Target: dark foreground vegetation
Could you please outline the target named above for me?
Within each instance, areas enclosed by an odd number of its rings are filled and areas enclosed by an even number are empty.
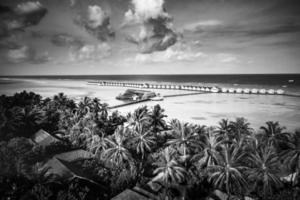
[[[184,123],[174,119],[166,124],[164,110],[158,105],[152,108],[142,107],[124,117],[117,112],[110,112],[105,104],[96,98],[92,99],[86,97],[77,104],[63,94],[56,95],[52,98],[43,99],[40,95],[23,91],[10,97],[6,96],[0,96],[0,199],[64,200],[109,199],[129,188],[136,186],[142,187],[150,182],[160,185],[161,189],[155,195],[160,199],[186,199],[190,200],[215,199],[222,199],[214,192],[217,190],[223,193],[225,199],[244,199],[248,197],[253,199],[278,200],[299,199],[300,174],[300,131],[288,132],[277,122],[268,122],[257,131],[251,129],[250,124],[243,118],[238,118],[234,121],[222,119],[216,127],[209,127]],[[49,168],[42,166],[56,154],[79,149],[91,153],[92,158],[64,164],[75,171],[79,168],[81,176],[74,176],[66,178],[50,172]],[[45,130],[59,141],[46,146],[33,143],[30,139],[40,129]]]

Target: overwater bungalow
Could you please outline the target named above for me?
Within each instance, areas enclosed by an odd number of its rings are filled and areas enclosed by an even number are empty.
[[[227,93],[228,91],[228,89],[227,88],[223,88],[220,90],[224,93]]]
[[[277,91],[276,89],[276,94],[282,95],[283,93],[284,95],[284,90],[280,89],[278,89]]]
[[[149,99],[158,96],[153,92],[145,90],[128,89],[124,93],[117,96],[116,99],[126,101],[133,101]]]
[[[261,94],[266,94],[267,90],[266,92],[266,89],[260,89],[259,92]]]
[[[218,93],[220,91],[217,87],[213,87],[209,90],[214,93]]]
[[[273,89],[269,89],[267,92],[267,93],[272,95],[275,94],[275,90]]]
[[[250,90],[248,88],[244,88],[246,89],[243,89],[243,93],[248,94],[250,93]]]
[[[229,88],[228,91],[230,93],[234,93],[235,91],[235,89],[233,88]]]
[[[236,93],[242,93],[243,90],[241,88],[237,88],[236,91]]]
[[[254,88],[252,89],[251,90],[252,95],[253,94],[257,94],[258,93],[258,89]]]

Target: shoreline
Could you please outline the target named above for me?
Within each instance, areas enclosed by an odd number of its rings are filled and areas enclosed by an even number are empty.
[[[189,96],[183,96],[168,98],[160,102],[147,102],[117,109],[119,112],[125,115],[137,108],[146,105],[149,107],[159,104],[165,109],[169,120],[176,118],[186,122],[197,124],[216,125],[219,120],[223,118],[227,118],[231,120],[237,117],[245,117],[255,129],[259,129],[259,125],[266,120],[279,121],[284,126],[292,130],[299,128],[300,114],[300,106],[298,97],[278,95],[260,95],[240,94],[218,93],[206,93],[201,95]],[[34,92],[40,94],[44,97],[51,97],[57,93],[62,92],[69,97],[77,101],[86,96],[99,98],[102,102],[107,103],[111,106],[123,103],[114,98],[126,90],[126,88],[109,86],[101,87],[94,85],[88,85],[86,81],[70,80],[50,80],[40,79],[38,80],[32,80],[20,81],[9,84],[0,84],[0,94],[12,95],[17,92],[25,90]],[[194,91],[157,89],[150,89],[162,95],[170,95],[188,93]]]

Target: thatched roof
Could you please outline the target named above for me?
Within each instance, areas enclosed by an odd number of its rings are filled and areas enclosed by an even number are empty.
[[[47,132],[41,129],[32,136],[31,139],[33,142],[44,147],[48,146],[52,143],[57,142],[61,141],[60,140],[51,135]]]
[[[69,178],[74,176],[74,173],[62,163],[59,159],[53,158],[52,158],[45,163],[44,167],[48,169],[48,172],[46,173],[57,175],[59,177]]]
[[[69,162],[73,162],[75,161],[89,159],[93,157],[93,154],[87,151],[80,149],[76,150],[71,151],[58,154],[57,153],[54,157],[59,159],[62,160]]]
[[[121,193],[111,199],[112,200],[150,200],[150,199],[132,190],[128,189],[125,190]]]

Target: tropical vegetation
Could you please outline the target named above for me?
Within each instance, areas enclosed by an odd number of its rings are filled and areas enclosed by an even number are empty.
[[[108,105],[97,98],[84,97],[80,102],[76,102],[62,93],[49,98],[42,98],[39,94],[24,91],[11,96],[0,95],[0,199],[56,199],[60,200],[109,199],[128,188],[132,188],[136,186],[143,187],[148,183],[155,183],[161,187],[156,196],[160,199],[187,199],[191,200],[214,199],[243,199],[248,198],[265,200],[294,199],[300,199],[300,131],[289,132],[277,122],[268,121],[258,130],[254,130],[246,119],[240,117],[232,121],[222,118],[217,126],[210,127],[182,122],[176,119],[168,121],[164,110],[158,104],[152,108],[143,106],[125,116],[116,111],[109,110]],[[87,178],[82,179],[78,176],[71,179],[65,179],[50,173],[49,169],[40,167],[56,154],[69,151],[80,148],[92,154],[92,159],[71,163],[71,168],[80,168]],[[34,134],[42,128],[60,141],[52,144],[45,148],[30,141]],[[104,185],[107,190],[98,190]]]

